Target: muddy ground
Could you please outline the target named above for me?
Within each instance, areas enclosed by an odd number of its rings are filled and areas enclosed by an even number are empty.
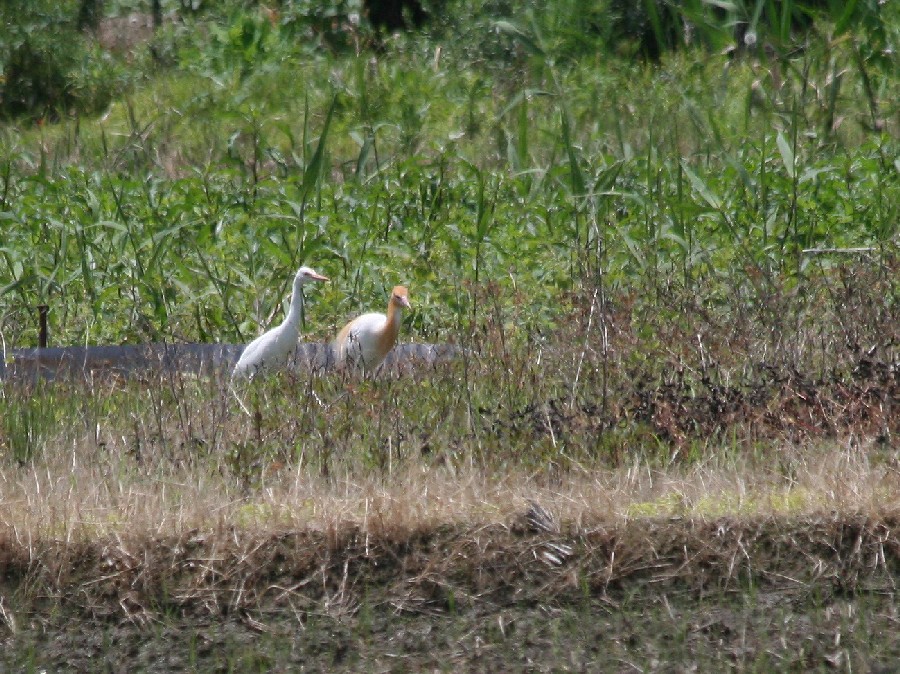
[[[4,671],[622,671],[895,671],[900,655],[896,585],[900,568],[899,515],[863,516],[820,515],[791,518],[635,520],[577,531],[542,531],[528,519],[473,529],[453,527],[429,531],[298,531],[256,536],[245,532],[189,533],[169,539],[30,544],[4,536],[0,566],[2,609],[0,668]]]

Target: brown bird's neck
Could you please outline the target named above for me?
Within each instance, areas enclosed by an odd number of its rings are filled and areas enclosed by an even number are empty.
[[[390,350],[396,341],[399,333],[402,317],[401,310],[390,300],[387,311],[387,320],[380,340],[382,348],[386,351]]]
[[[388,325],[400,324],[401,318],[401,310],[395,303],[392,298],[388,305],[387,312],[387,321]]]

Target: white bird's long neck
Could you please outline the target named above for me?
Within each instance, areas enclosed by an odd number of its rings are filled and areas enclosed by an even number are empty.
[[[303,308],[303,303],[302,282],[299,278],[294,281],[291,303],[288,314],[284,322],[285,326],[292,326],[298,330]]]

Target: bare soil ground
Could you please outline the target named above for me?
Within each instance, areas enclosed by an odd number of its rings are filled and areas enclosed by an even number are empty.
[[[841,516],[826,514],[797,518],[636,520],[569,531],[542,531],[539,511],[500,526],[368,533],[355,526],[323,532],[297,531],[261,536],[235,530],[157,539],[31,544],[5,535],[1,544],[2,651],[0,665],[4,670],[91,671],[448,671],[889,671],[900,655],[896,585],[900,563],[897,514]]]

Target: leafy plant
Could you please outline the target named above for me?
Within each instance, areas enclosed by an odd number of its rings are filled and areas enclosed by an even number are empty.
[[[34,2],[17,1],[3,4],[0,13],[0,118],[56,119],[69,114],[93,115],[103,111],[124,88],[121,71],[100,49],[90,46],[78,29],[75,19],[76,2],[51,2],[41,0]]]

